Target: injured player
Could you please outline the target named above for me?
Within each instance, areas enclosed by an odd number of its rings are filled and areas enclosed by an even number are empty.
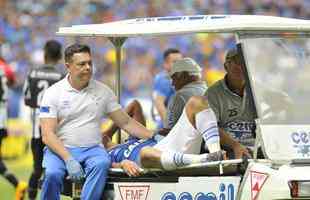
[[[205,97],[197,96],[192,96],[186,104],[182,114],[179,120],[169,133],[168,135],[158,142],[155,139],[141,140],[134,138],[129,139],[126,143],[115,146],[109,149],[109,153],[111,157],[112,167],[117,168],[122,168],[129,176],[137,176],[141,173],[141,168],[160,168],[164,170],[173,170],[185,166],[197,163],[205,163],[205,162],[222,160],[224,156],[224,151],[222,151],[220,146],[219,135],[216,118]],[[203,138],[210,153],[208,154],[199,154],[202,141]]]

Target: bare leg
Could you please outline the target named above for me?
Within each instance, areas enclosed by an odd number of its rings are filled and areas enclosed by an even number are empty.
[[[192,96],[188,101],[185,107],[186,113],[189,120],[194,127],[197,128],[196,125],[196,120],[195,118],[196,114],[204,110],[209,108],[209,105],[207,100],[205,97],[197,96]]]
[[[204,140],[205,141],[208,148],[211,153],[221,150],[220,146],[219,135],[219,131],[217,125],[217,120],[215,115],[213,111],[209,106],[207,99],[203,96],[192,96],[188,102],[185,107],[187,116],[190,122],[195,128],[197,130],[201,133]]]
[[[217,152],[208,154],[202,154],[198,155],[194,154],[185,154],[178,152],[163,152],[153,147],[145,147],[141,149],[140,154],[140,158],[141,164],[143,168],[160,168],[166,170],[173,170],[179,167],[185,166],[198,163],[202,163],[211,161],[215,161],[219,160],[220,154],[219,156]]]
[[[207,116],[210,114],[205,112],[201,115],[208,115],[202,119],[207,121],[199,122],[201,117],[196,115],[199,114],[203,111],[208,111],[209,107],[207,100],[203,97],[197,97],[195,96],[190,98],[185,107],[185,110],[187,117],[192,125],[201,133],[204,132],[209,133],[208,129],[209,129],[210,124],[212,125],[211,130],[211,134],[215,134],[216,139],[214,143],[215,143],[215,147],[213,147],[213,143],[207,145],[212,147],[210,152],[215,152],[216,155],[212,154],[208,155],[204,155],[184,154],[181,152],[163,152],[158,149],[151,147],[146,147],[141,150],[140,154],[140,158],[142,166],[146,168],[162,168],[166,170],[176,169],[178,166],[182,166],[209,161],[217,160],[217,153],[220,149],[219,142],[219,138],[216,119],[212,110],[211,116],[213,117]],[[201,123],[206,124],[208,126],[203,125],[201,128]],[[207,130],[201,131],[202,127]],[[207,135],[210,136],[210,134]]]
[[[144,147],[140,152],[140,156],[142,167],[147,168],[160,168],[166,170],[172,170],[177,168],[177,166],[183,166],[201,162],[206,159],[206,156],[204,155],[184,154],[176,152],[177,153],[171,152],[163,152],[155,148],[151,147]]]
[[[128,114],[131,117],[140,123],[144,126],[146,125],[146,121],[144,116],[143,113],[142,107],[140,103],[136,100],[133,100],[125,109],[125,110]],[[105,134],[109,137],[112,138],[113,134],[118,130],[118,127],[113,123],[110,128],[106,131],[105,130]]]
[[[140,154],[140,158],[142,166],[142,167],[147,168],[163,168],[161,164],[161,158],[162,152],[159,150],[155,148],[151,147],[145,147],[141,149]]]

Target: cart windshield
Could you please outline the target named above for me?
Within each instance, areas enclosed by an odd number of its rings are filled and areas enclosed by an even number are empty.
[[[244,34],[240,35],[240,39],[247,67],[247,71],[259,121],[258,127],[262,133],[264,149],[270,159],[283,159],[310,158],[310,60],[310,35],[301,33],[297,34],[285,34]]]

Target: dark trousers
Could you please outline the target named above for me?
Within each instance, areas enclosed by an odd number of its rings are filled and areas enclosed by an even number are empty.
[[[42,165],[43,153],[44,143],[43,143],[41,138],[32,138],[31,141],[31,147],[33,158],[33,171],[30,177],[29,182],[29,194],[28,192],[29,199],[35,199],[37,194],[38,183],[43,171]]]
[[[7,135],[7,130],[5,129],[0,129],[0,175],[1,175],[7,180],[15,187],[17,187],[18,181],[16,177],[12,173],[8,172],[8,171],[2,159],[1,150],[2,145],[2,141]]]

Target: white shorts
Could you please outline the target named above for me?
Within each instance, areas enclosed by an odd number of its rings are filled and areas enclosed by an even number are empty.
[[[181,116],[175,125],[166,137],[165,137],[157,143],[154,147],[155,148],[163,152],[165,151],[169,151],[185,153],[194,154],[199,154],[200,152],[201,145],[202,141],[202,137],[200,133],[194,128],[188,119],[186,113],[185,109],[183,109],[183,112]]]

